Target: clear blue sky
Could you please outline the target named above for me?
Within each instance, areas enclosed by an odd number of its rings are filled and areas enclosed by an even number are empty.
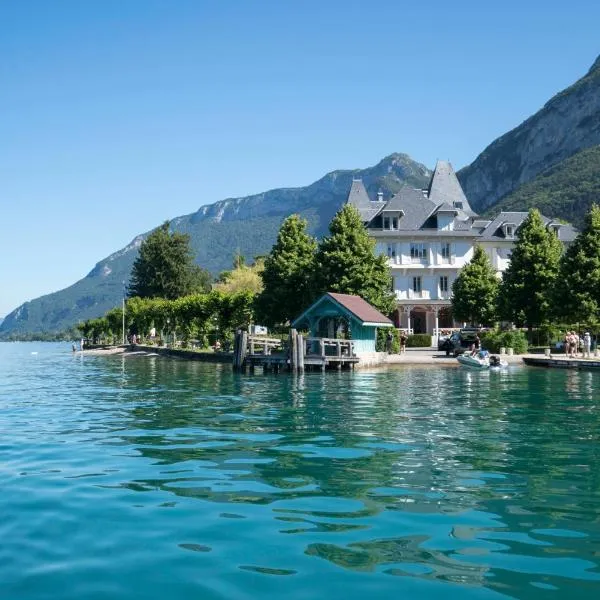
[[[567,2],[529,0],[428,2],[328,0],[277,1],[177,0],[19,0],[0,4],[0,317],[24,301],[67,286],[86,274],[97,261],[128,243],[134,236],[170,218],[197,210],[202,204],[277,187],[305,185],[336,168],[367,167],[393,151],[405,152],[431,167],[437,157],[450,159],[457,168],[469,163],[489,142],[533,113],[551,96],[585,73],[600,51],[600,2],[573,0]]]

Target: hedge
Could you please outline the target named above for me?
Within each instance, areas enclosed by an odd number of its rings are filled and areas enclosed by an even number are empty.
[[[431,335],[427,334],[413,334],[408,336],[407,341],[407,347],[418,348],[427,347],[427,348],[431,347]]]
[[[500,352],[500,348],[513,348],[515,354],[522,354],[527,352],[528,348],[528,344],[526,336],[524,332],[520,330],[503,331],[499,330],[491,330],[480,334],[482,347],[487,350],[496,353]]]

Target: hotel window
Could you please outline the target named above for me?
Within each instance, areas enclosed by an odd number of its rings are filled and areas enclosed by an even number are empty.
[[[506,238],[513,238],[514,236],[514,227],[511,225],[506,225],[505,230],[505,234]]]
[[[422,289],[422,284],[420,275],[415,277],[413,277],[413,282],[412,286],[413,292],[418,293],[420,293]]]
[[[392,220],[392,229],[397,230],[398,228],[398,219],[397,217],[393,217]]]
[[[396,257],[396,245],[394,244],[388,244],[387,247],[387,256],[392,259]]]
[[[390,218],[388,217],[384,217],[383,220],[383,228],[386,229],[390,229]]]
[[[448,291],[448,277],[446,276],[440,276],[439,281],[439,288],[441,293],[449,292]]]
[[[450,259],[451,255],[451,247],[450,243],[442,243],[441,248],[441,254],[442,258],[447,260]]]
[[[411,243],[410,248],[411,259],[414,261],[419,261],[426,258],[426,246],[422,243]]]

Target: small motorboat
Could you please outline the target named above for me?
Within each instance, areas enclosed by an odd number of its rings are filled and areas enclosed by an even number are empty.
[[[480,369],[490,369],[490,359],[489,354],[486,350],[481,350],[473,354],[469,353],[460,354],[457,358],[458,362],[463,366],[471,368]]]
[[[477,369],[491,369],[496,370],[508,366],[507,362],[501,360],[499,356],[491,355],[486,350],[480,350],[474,354],[470,353],[465,353],[456,357],[459,363],[464,366]]]

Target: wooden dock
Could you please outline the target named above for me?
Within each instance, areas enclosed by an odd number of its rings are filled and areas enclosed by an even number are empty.
[[[553,368],[587,370],[600,370],[600,359],[596,358],[585,359],[583,358],[568,358],[548,357],[522,357],[525,364],[532,366],[551,368]]]
[[[244,331],[238,331],[235,338],[233,364],[234,370],[243,371],[247,368],[252,371],[257,367],[262,367],[265,372],[279,372],[283,371],[302,372],[306,370],[351,369],[359,362],[359,358],[355,355],[352,341],[326,338],[305,338],[292,329],[286,344],[280,339],[249,335]]]

